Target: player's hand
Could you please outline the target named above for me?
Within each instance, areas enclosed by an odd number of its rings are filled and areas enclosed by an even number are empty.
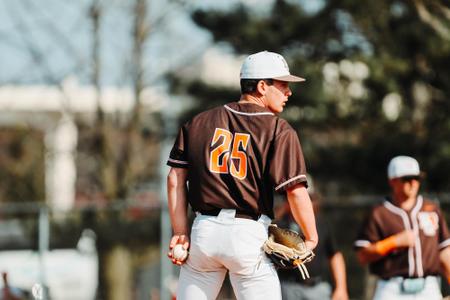
[[[317,244],[317,242],[315,241],[310,240],[306,240],[305,243],[307,248],[311,250],[314,250],[316,248]]]
[[[184,261],[179,261],[173,258],[172,255],[172,249],[178,244],[182,244],[184,249],[187,250],[189,249],[190,243],[189,238],[187,235],[181,234],[182,235],[175,234],[171,239],[169,246],[168,256],[171,260],[173,264],[180,265],[184,264],[186,262]]]
[[[406,247],[414,247],[416,237],[413,231],[411,230],[405,230],[401,232],[395,235],[394,234],[397,247],[401,248]]]

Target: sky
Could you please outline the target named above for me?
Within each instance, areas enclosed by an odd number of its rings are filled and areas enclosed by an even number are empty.
[[[55,0],[17,0],[15,1],[0,1],[0,81],[0,85],[13,84],[58,84],[68,77],[75,77],[82,84],[89,84],[92,73],[91,61],[92,45],[92,24],[89,18],[89,10],[92,0],[63,1]],[[266,14],[274,0],[206,0],[184,1],[186,4],[181,6],[174,3],[183,1],[157,0],[149,0],[150,36],[145,46],[145,70],[144,79],[147,84],[158,84],[167,73],[201,61],[203,56],[212,45],[212,39],[209,33],[197,27],[189,17],[189,11],[196,8],[227,10],[238,4],[242,4],[257,13]],[[99,0],[104,9],[101,27],[101,86],[127,86],[130,82],[132,43],[131,39],[132,27],[132,0]],[[307,11],[313,13],[322,7],[323,0],[300,0]]]
[[[0,51],[1,55],[0,84],[13,83],[26,84],[51,83],[67,76],[77,76],[81,82],[88,80],[91,70],[89,63],[92,49],[91,24],[88,17],[90,0],[69,1],[41,0],[38,5],[32,0],[0,1]],[[163,22],[151,27],[150,38],[146,45],[146,57],[147,81],[151,82],[156,80],[170,68],[183,63],[181,58],[189,58],[197,55],[200,50],[208,46],[210,42],[208,34],[196,28],[185,11],[158,4],[154,0],[150,6],[151,18],[155,21],[164,16]],[[105,7],[104,16],[101,26],[102,83],[106,85],[121,85],[126,83],[129,69],[132,43],[130,37],[132,30],[131,6],[129,1],[110,0]]]

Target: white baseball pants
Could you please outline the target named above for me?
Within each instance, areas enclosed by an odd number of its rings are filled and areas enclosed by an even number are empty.
[[[234,292],[238,300],[245,299],[249,300],[260,299],[281,300],[281,289],[277,273],[270,259],[266,256],[261,248],[268,236],[267,228],[271,221],[269,217],[262,215],[258,221],[240,218],[235,218],[235,210],[222,209],[218,216],[197,215],[194,221],[191,233],[190,253],[186,262],[181,268],[177,290],[177,300],[199,300],[216,299],[228,270]]]
[[[427,276],[425,279],[425,285],[423,290],[417,293],[413,294],[407,294],[402,292],[401,286],[402,278],[400,277],[394,277],[388,280],[378,280],[373,300],[383,300],[387,299],[398,300],[441,300],[442,296],[439,283],[437,277],[433,276]]]

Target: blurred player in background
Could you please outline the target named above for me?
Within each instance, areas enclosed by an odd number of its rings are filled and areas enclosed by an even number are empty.
[[[294,218],[304,231],[308,248],[313,249],[318,241],[312,205],[307,190],[306,168],[300,143],[295,130],[284,120],[278,117],[292,93],[289,87],[289,82],[299,82],[305,79],[290,74],[287,63],[280,54],[264,51],[246,57],[241,69],[241,96],[240,100],[201,113],[181,127],[167,164],[171,167],[168,177],[168,204],[174,234],[169,245],[170,250],[177,244],[183,244],[185,249],[191,248],[186,262],[178,261],[169,253],[173,263],[182,265],[177,290],[177,299],[216,299],[228,270],[233,289],[237,299],[281,299],[280,283],[274,266],[261,249],[268,236],[268,226],[274,217],[273,206],[273,191],[287,195]],[[188,202],[197,215],[192,226],[190,240],[187,213]]]
[[[429,300],[442,299],[438,278],[440,273],[445,274],[446,280],[450,280],[450,236],[446,222],[438,206],[434,202],[424,199],[419,193],[420,183],[422,176],[417,160],[407,156],[397,156],[391,160],[388,166],[388,178],[392,193],[383,203],[376,206],[372,209],[355,243],[358,259],[363,264],[369,264],[370,271],[379,277],[375,292],[374,299],[424,299]]]
[[[297,271],[291,270],[279,269],[278,274],[281,282],[282,296],[282,300],[324,300],[328,299],[337,300],[349,300],[348,296],[345,263],[343,255],[337,247],[335,239],[330,225],[320,213],[320,196],[312,185],[312,181],[308,176],[308,191],[312,201],[316,219],[316,224],[320,242],[315,250],[316,257],[308,264],[309,273],[311,277],[303,281]],[[301,232],[301,230],[293,218],[289,207],[289,203],[285,202],[275,210],[277,224],[283,228],[288,228],[297,232]],[[329,284],[328,280],[330,271],[332,276],[333,284]]]

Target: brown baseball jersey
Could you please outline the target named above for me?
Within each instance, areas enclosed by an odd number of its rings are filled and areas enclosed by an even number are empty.
[[[414,247],[408,248],[397,249],[380,259],[374,262],[369,265],[370,271],[381,278],[386,279],[397,276],[406,277],[422,277],[432,275],[439,275],[440,266],[439,257],[439,252],[446,247],[450,246],[450,236],[446,222],[438,206],[433,202],[428,200],[424,200],[422,196],[418,196],[415,205],[410,211],[406,211],[392,203],[388,199],[381,204],[373,208],[354,244],[356,248],[369,246],[370,244],[384,239],[392,235],[405,230],[413,230],[417,236]]]
[[[172,167],[188,168],[188,200],[194,211],[206,212],[224,208],[233,209],[253,215],[266,214],[273,219],[273,191],[282,193],[287,189],[299,183],[306,182],[306,169],[301,147],[297,134],[289,124],[266,108],[250,103],[240,103],[234,102],[201,113],[182,126],[170,154],[167,164]]]

